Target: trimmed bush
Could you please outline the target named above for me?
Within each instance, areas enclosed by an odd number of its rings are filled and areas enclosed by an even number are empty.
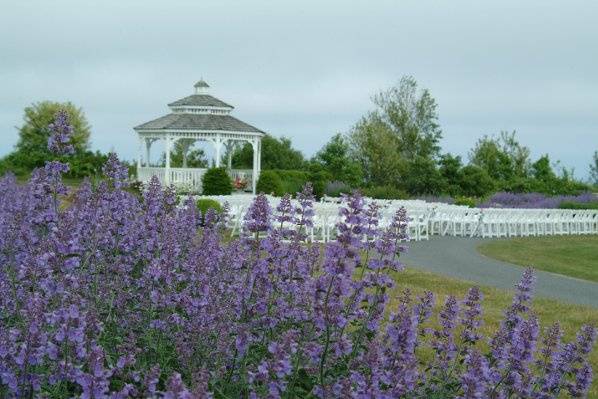
[[[298,170],[287,170],[277,169],[272,171],[278,175],[281,181],[282,187],[282,193],[288,193],[295,197],[297,192],[301,192],[302,189],[305,183],[309,181],[309,174],[306,172]]]
[[[364,195],[368,197],[379,199],[390,199],[388,200],[397,199],[406,199],[410,196],[405,192],[394,186],[386,185],[388,186],[375,186],[362,189]]]
[[[208,169],[202,178],[202,193],[205,195],[230,195],[232,191],[232,183],[230,178],[226,171],[226,169],[222,167],[218,168],[214,168]]]
[[[456,205],[467,206],[471,208],[472,208],[476,207],[477,203],[476,199],[471,197],[456,197],[454,203]]]
[[[319,172],[314,172],[309,175],[309,179],[308,181],[312,183],[313,193],[316,199],[320,199],[324,195],[325,187],[332,177],[328,172],[324,171],[317,171]]]
[[[590,209],[595,210],[593,209],[598,209],[598,201],[595,202],[581,203],[566,201],[559,204],[559,208],[562,209],[580,209],[578,210]]]
[[[325,188],[325,194],[332,197],[340,197],[341,194],[350,194],[352,191],[351,187],[345,183],[341,181],[331,181],[333,182],[328,182],[328,183]]]
[[[196,205],[197,209],[201,212],[202,215],[205,215],[208,210],[208,209],[212,209],[218,213],[222,212],[222,207],[218,201],[211,199],[206,198],[202,198],[202,199],[197,200]]]
[[[260,176],[257,185],[257,192],[259,193],[272,194],[276,196],[280,196],[284,194],[284,191],[282,181],[278,174],[273,170],[264,170],[260,172]]]

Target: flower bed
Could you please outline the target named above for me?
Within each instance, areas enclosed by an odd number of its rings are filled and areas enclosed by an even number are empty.
[[[190,199],[177,207],[176,195],[153,179],[140,199],[126,190],[127,171],[112,154],[104,169],[106,178],[95,187],[85,182],[65,208],[60,202],[66,190],[60,179],[69,166],[54,161],[35,171],[27,185],[18,185],[10,175],[0,181],[0,397],[161,397],[165,398],[242,397],[360,397],[367,398],[424,397],[555,397],[565,391],[583,397],[593,376],[587,360],[597,332],[590,326],[583,327],[574,342],[562,343],[558,323],[543,334],[530,307],[533,273],[527,269],[500,327],[491,338],[480,335],[482,293],[474,286],[462,300],[448,295],[440,312],[433,316],[434,293],[428,292],[415,299],[405,291],[397,308],[387,309],[388,293],[394,283],[388,273],[402,268],[399,260],[407,222],[405,211],[399,209],[389,229],[378,228],[379,209],[356,194],[346,199],[340,211],[339,238],[323,246],[308,242],[306,233],[313,220],[312,194],[309,185],[298,196],[298,207],[286,195],[274,211],[264,196],[257,196],[246,216],[240,238],[227,236],[226,213],[207,211],[203,219]]]

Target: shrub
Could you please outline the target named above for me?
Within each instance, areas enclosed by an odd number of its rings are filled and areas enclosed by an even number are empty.
[[[452,398],[587,396],[593,375],[588,360],[597,334],[594,326],[584,325],[572,343],[563,342],[558,322],[544,332],[531,308],[534,277],[532,269],[526,269],[500,325],[487,337],[482,331],[482,292],[473,286],[463,299],[448,295],[438,312],[434,295],[429,291],[414,299],[408,290],[394,301],[394,278],[402,268],[398,258],[405,248],[397,244],[407,238],[408,214],[400,209],[386,228],[378,226],[379,211],[356,194],[342,205],[338,225],[339,239],[314,247],[303,230],[313,222],[313,194],[304,190],[294,207],[286,196],[273,213],[265,195],[258,195],[245,214],[239,238],[231,239],[222,234],[224,217],[201,226],[195,202],[176,207],[176,194],[153,177],[141,199],[125,191],[127,170],[112,156],[104,169],[108,184],[82,185],[66,209],[59,206],[66,191],[60,180],[67,166],[57,161],[35,171],[27,185],[18,185],[13,175],[0,179],[0,323],[0,397],[228,398],[249,397],[377,397]]]
[[[288,193],[293,196],[295,196],[297,192],[300,192],[305,184],[309,181],[309,175],[307,172],[296,170],[290,170],[274,169],[273,172],[277,174],[281,181],[281,185],[282,189],[281,193],[284,194]]]
[[[223,166],[218,168],[211,168],[206,171],[202,178],[202,193],[205,195],[230,195],[232,191],[232,184],[231,180]]]
[[[331,178],[330,174],[327,172],[322,170],[315,172],[311,172],[309,176],[309,181],[312,185],[313,189],[313,193],[316,199],[320,199],[324,194],[325,189],[326,185]]]
[[[212,209],[217,213],[221,213],[222,211],[222,207],[218,201],[212,199],[206,198],[201,198],[196,201],[196,205],[197,209],[201,212],[202,215],[205,215],[207,213],[208,209]]]
[[[493,180],[483,168],[471,165],[463,167],[460,171],[459,185],[464,196],[482,197],[488,194],[494,190],[495,184]]]
[[[581,203],[568,201],[564,201],[559,204],[559,208],[562,209],[578,209],[582,210],[587,209],[598,209],[598,201],[596,202]]]
[[[477,202],[475,198],[469,197],[458,197],[456,198],[455,199],[454,204],[457,205],[467,206],[471,208],[477,207],[476,206]]]
[[[498,192],[480,205],[480,207],[511,208],[553,209],[558,208],[560,204],[564,202],[569,203],[586,204],[596,201],[592,193],[585,193],[575,196],[550,196],[540,193],[520,193]]]
[[[246,213],[240,239],[226,239],[218,220],[200,225],[195,203],[174,207],[174,194],[153,178],[141,200],[122,189],[127,183],[110,171],[107,184],[80,187],[68,208],[59,208],[61,164],[53,164],[35,173],[28,185],[18,185],[12,176],[0,180],[0,230],[4,252],[0,277],[0,307],[2,348],[0,393],[4,397],[211,397],[273,396],[296,397],[467,397],[551,397],[553,391],[584,397],[593,378],[587,361],[597,334],[593,326],[583,326],[573,344],[562,343],[558,323],[540,338],[538,320],[531,309],[533,271],[526,270],[501,324],[490,337],[482,334],[481,291],[474,286],[462,300],[449,295],[438,313],[434,309],[437,300],[430,291],[415,299],[406,291],[390,310],[392,278],[402,267],[396,256],[405,249],[395,244],[406,238],[407,214],[400,210],[387,230],[369,223],[380,216],[357,195],[346,201],[338,227],[343,239],[323,244],[324,250],[314,251],[302,229],[313,215],[312,194],[304,191],[296,209],[283,199],[274,216],[265,196],[259,195]],[[546,372],[550,372],[552,385],[546,385]],[[514,370],[527,378],[510,377]],[[559,367],[552,367],[551,359],[559,359]],[[366,247],[372,259],[366,263]],[[367,240],[365,234],[371,234],[375,241]],[[293,211],[298,218],[287,217]]]
[[[276,196],[280,196],[284,194],[283,185],[281,180],[279,176],[275,171],[271,170],[264,170],[260,172],[260,174],[256,188],[258,193],[272,194]]]
[[[394,186],[386,186],[376,186],[365,188],[362,190],[365,196],[378,199],[406,199],[410,196],[405,192]]]
[[[345,183],[341,181],[332,181],[327,184],[325,188],[324,193],[328,196],[335,197],[339,197],[343,194],[350,194],[352,191],[351,187]]]

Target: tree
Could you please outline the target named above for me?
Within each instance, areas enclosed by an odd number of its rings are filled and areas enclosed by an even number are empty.
[[[332,176],[336,180],[344,182],[353,187],[357,187],[362,184],[363,174],[360,164],[354,160],[350,153],[350,146],[347,140],[340,134],[336,134],[331,139],[313,158],[313,162],[319,165]]]
[[[593,155],[592,162],[590,165],[590,180],[591,184],[596,185],[598,186],[598,151],[595,151]]]
[[[366,184],[382,186],[387,185],[397,186],[400,182],[406,171],[407,167],[407,163],[397,152],[398,143],[397,137],[393,134],[385,123],[374,113],[361,119],[356,125],[350,135],[353,156],[359,163],[363,171]]]
[[[376,106],[374,110],[364,117],[355,125],[350,134],[351,143],[355,158],[360,162],[368,183],[381,185],[396,184],[404,177],[408,163],[420,159],[434,159],[438,156],[441,131],[438,121],[437,104],[427,89],[418,90],[417,83],[413,77],[407,76],[401,79],[398,85],[380,93],[374,96],[373,101]]]
[[[209,165],[204,150],[199,148],[191,148],[195,140],[189,139],[180,139],[175,142],[171,151],[171,166],[176,167],[205,168]],[[165,165],[165,153],[162,154],[158,164]]]
[[[46,161],[53,158],[48,149],[48,140],[50,133],[48,129],[48,125],[53,122],[56,114],[60,110],[65,110],[69,117],[69,121],[73,128],[73,132],[71,142],[75,149],[75,155],[83,153],[89,148],[90,126],[82,110],[69,102],[63,103],[48,101],[42,101],[25,108],[24,113],[24,123],[19,129],[19,139],[16,146],[16,152],[27,156],[22,157],[24,164],[19,166],[31,169],[35,167],[43,166]]]
[[[522,178],[527,177],[530,167],[529,156],[530,152],[528,148],[520,144],[516,139],[516,131],[509,133],[503,130],[498,137],[483,136],[475,145],[469,153],[470,163],[482,168],[493,178],[497,180],[508,181],[514,178]]]
[[[419,157],[414,160],[409,162],[408,166],[409,168],[405,178],[402,183],[408,192],[413,195],[418,195],[427,194],[436,195],[441,193],[443,189],[443,181],[442,176],[438,170],[434,161],[427,158]]]
[[[537,161],[532,164],[531,168],[533,177],[539,181],[546,183],[553,182],[557,177],[552,168],[550,164],[550,160],[548,154],[544,154],[546,155],[541,156]]]
[[[270,169],[276,169],[295,170],[304,168],[305,164],[305,160],[302,153],[292,147],[292,143],[290,139],[285,137],[278,139],[270,135],[266,135],[262,138],[261,159],[261,165],[263,170]],[[247,143],[239,149],[234,150],[232,158],[233,167],[238,168],[252,168],[253,164],[253,150],[251,145]]]
[[[442,134],[438,120],[437,104],[435,100],[427,89],[419,90],[416,80],[410,76],[403,76],[398,85],[378,94],[374,98],[374,102],[378,108],[377,111],[381,118],[398,138],[398,145],[402,156],[408,160],[413,160],[417,158],[431,158],[437,155],[440,148],[438,144]]]
[[[439,161],[439,172],[444,180],[445,191],[449,194],[454,196],[458,194],[460,190],[459,185],[460,174],[460,170],[462,166],[462,161],[460,156],[455,156],[449,153],[442,155]]]
[[[463,194],[468,196],[481,197],[493,191],[495,187],[495,183],[485,170],[475,165],[469,165],[462,168],[460,172],[460,180],[459,184]]]

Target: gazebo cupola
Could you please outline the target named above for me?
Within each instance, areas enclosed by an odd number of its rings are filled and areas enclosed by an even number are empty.
[[[163,184],[188,187],[201,192],[201,178],[207,169],[187,168],[186,161],[187,152],[192,144],[197,141],[210,142],[214,147],[214,165],[220,167],[223,147],[228,150],[228,168],[231,178],[247,180],[254,194],[260,170],[261,137],[266,133],[230,115],[234,107],[209,94],[209,85],[202,79],[194,85],[194,94],[188,96],[168,104],[171,113],[133,128],[139,136],[140,150],[138,160],[138,179],[145,183],[153,176],[157,176]],[[240,142],[249,142],[253,149],[253,167],[252,171],[236,170],[231,169],[231,157],[233,146]],[[157,140],[163,140],[165,144],[165,165],[158,167],[149,165],[151,145]],[[177,140],[183,147],[183,168],[171,168],[170,151]],[[141,155],[145,146],[145,158]]]

